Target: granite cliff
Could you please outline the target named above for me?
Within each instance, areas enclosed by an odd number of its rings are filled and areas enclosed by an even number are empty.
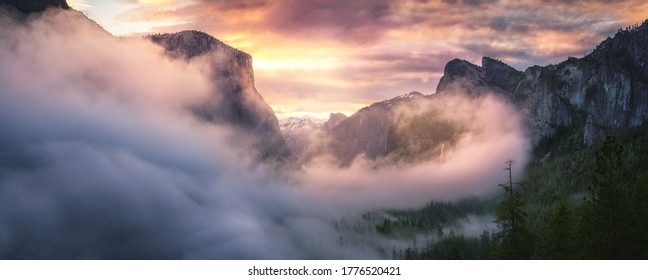
[[[153,42],[163,47],[168,55],[174,58],[189,61],[200,60],[207,63],[214,85],[211,96],[193,108],[196,115],[207,122],[229,124],[239,129],[241,133],[253,135],[252,144],[257,151],[259,159],[285,163],[291,160],[292,156],[281,134],[278,121],[273,111],[256,89],[254,85],[254,76],[252,64],[252,57],[246,53],[231,47],[203,32],[197,31],[183,31],[177,33],[152,35],[148,37]]]
[[[545,66],[531,66],[522,73],[492,58],[483,58],[481,67],[462,60],[453,60],[447,64],[442,78],[437,88],[437,94],[450,94],[454,92],[462,92],[475,96],[490,92],[502,96],[516,105],[524,114],[532,141],[536,143],[543,138],[553,135],[557,127],[566,126],[578,126],[584,130],[583,142],[592,144],[609,133],[630,128],[642,124],[648,113],[648,21],[639,26],[618,31],[614,38],[607,38],[591,53],[581,58],[570,58],[558,64]]]

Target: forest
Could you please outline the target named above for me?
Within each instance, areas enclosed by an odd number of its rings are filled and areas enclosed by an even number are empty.
[[[626,131],[611,134],[601,141],[590,146],[583,144],[582,126],[559,127],[555,135],[541,140],[533,150],[531,163],[526,167],[524,178],[513,178],[500,184],[501,192],[493,197],[467,199],[456,202],[431,202],[424,208],[414,211],[390,211],[398,219],[385,219],[376,226],[376,231],[385,236],[395,238],[411,238],[418,233],[430,233],[434,238],[422,245],[414,243],[408,248],[393,251],[391,257],[396,259],[648,259],[648,202],[648,125],[644,124]],[[497,227],[495,231],[484,230],[480,236],[468,236],[455,231],[444,232],[443,228],[455,221],[463,219],[470,215],[483,215],[492,212]],[[523,168],[510,161],[502,166],[508,178],[509,168]]]

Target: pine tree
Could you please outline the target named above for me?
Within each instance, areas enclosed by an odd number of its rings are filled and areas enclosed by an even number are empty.
[[[583,207],[583,217],[579,231],[583,257],[589,259],[617,259],[626,258],[633,244],[629,244],[627,237],[631,221],[627,203],[629,199],[627,188],[627,184],[633,181],[631,173],[627,170],[623,157],[623,149],[612,136],[608,136],[596,154],[596,165],[589,190],[592,196],[585,199]]]
[[[530,258],[532,249],[530,234],[526,227],[526,213],[523,208],[525,204],[521,199],[519,192],[514,190],[514,185],[521,185],[518,183],[513,183],[512,178],[512,166],[514,162],[509,160],[505,163],[508,165],[505,169],[509,172],[509,180],[508,184],[500,184],[506,193],[506,198],[500,205],[497,213],[496,222],[500,231],[495,236],[497,241],[499,241],[499,247],[496,253],[496,257],[502,259],[525,259]]]
[[[637,177],[634,183],[630,186],[629,193],[630,198],[628,202],[630,204],[628,208],[630,217],[627,219],[630,223],[629,231],[627,233],[628,241],[632,243],[632,247],[628,251],[628,259],[648,259],[648,210],[648,172],[645,172]]]
[[[561,200],[554,208],[549,217],[548,220],[546,229],[545,248],[546,257],[550,259],[574,259],[574,236],[576,232],[573,213],[569,205],[565,200]]]

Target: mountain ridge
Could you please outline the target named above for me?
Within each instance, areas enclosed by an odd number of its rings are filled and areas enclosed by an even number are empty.
[[[248,54],[230,46],[204,32],[192,30],[180,31],[182,32],[150,35],[145,37],[165,49],[166,54],[175,59],[181,59],[190,63],[196,59],[207,63],[210,70],[210,76],[213,81],[217,81],[208,99],[193,107],[194,113],[203,120],[212,123],[221,123],[230,124],[244,133],[252,134],[254,139],[252,144],[259,153],[256,157],[263,160],[276,162],[282,165],[292,161],[292,155],[280,131],[279,123],[273,111],[256,89],[254,82],[254,73],[252,63],[252,57]]]
[[[595,48],[593,52],[581,58],[570,58],[562,62],[545,66],[532,66],[521,72],[499,64],[496,71],[489,71],[487,67],[493,64],[493,60],[484,58],[482,67],[470,64],[466,61],[455,59],[447,64],[442,78],[437,88],[437,94],[447,94],[457,90],[475,96],[491,93],[504,97],[517,106],[524,115],[532,141],[536,143],[543,138],[553,136],[557,127],[575,125],[584,128],[583,143],[591,144],[616,131],[640,125],[648,115],[648,43],[648,20],[641,25],[627,30],[619,30],[613,38],[609,37]]]

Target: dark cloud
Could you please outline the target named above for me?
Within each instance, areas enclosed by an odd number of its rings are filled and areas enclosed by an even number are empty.
[[[274,6],[269,12],[265,22],[277,32],[285,34],[292,34],[309,38],[316,38],[323,35],[351,42],[363,43],[376,41],[388,30],[395,27],[397,23],[393,21],[391,17],[394,12],[391,1],[383,0],[373,1],[323,1],[291,1]]]
[[[271,5],[272,1],[262,0],[202,0],[198,1],[204,4],[216,6],[219,10],[229,11],[244,10],[261,8],[266,6]]]
[[[392,73],[437,73],[442,72],[446,63],[456,57],[467,57],[469,54],[465,52],[453,52],[436,53],[386,53],[360,54],[355,58],[364,62],[366,66],[359,69],[353,69],[354,72],[361,73],[371,73],[369,74],[381,73],[385,74]]]
[[[189,19],[191,25],[218,29],[222,31],[233,31],[242,29],[270,31],[288,36],[300,36],[310,40],[327,39],[334,39],[354,44],[364,44],[377,41],[387,31],[403,24],[393,17],[396,11],[397,1],[389,0],[361,1],[328,1],[324,0],[306,1],[289,0],[285,1],[258,1],[254,0],[238,1],[216,1],[204,0],[194,4],[178,7],[172,9],[162,6],[142,6],[121,14],[120,18],[128,20],[142,20],[180,18],[184,20]],[[253,12],[262,12],[261,19],[257,21],[249,21],[240,16]]]
[[[486,4],[492,4],[497,3],[500,1],[498,0],[442,0],[444,3],[454,5],[461,5],[476,6],[480,6]]]

